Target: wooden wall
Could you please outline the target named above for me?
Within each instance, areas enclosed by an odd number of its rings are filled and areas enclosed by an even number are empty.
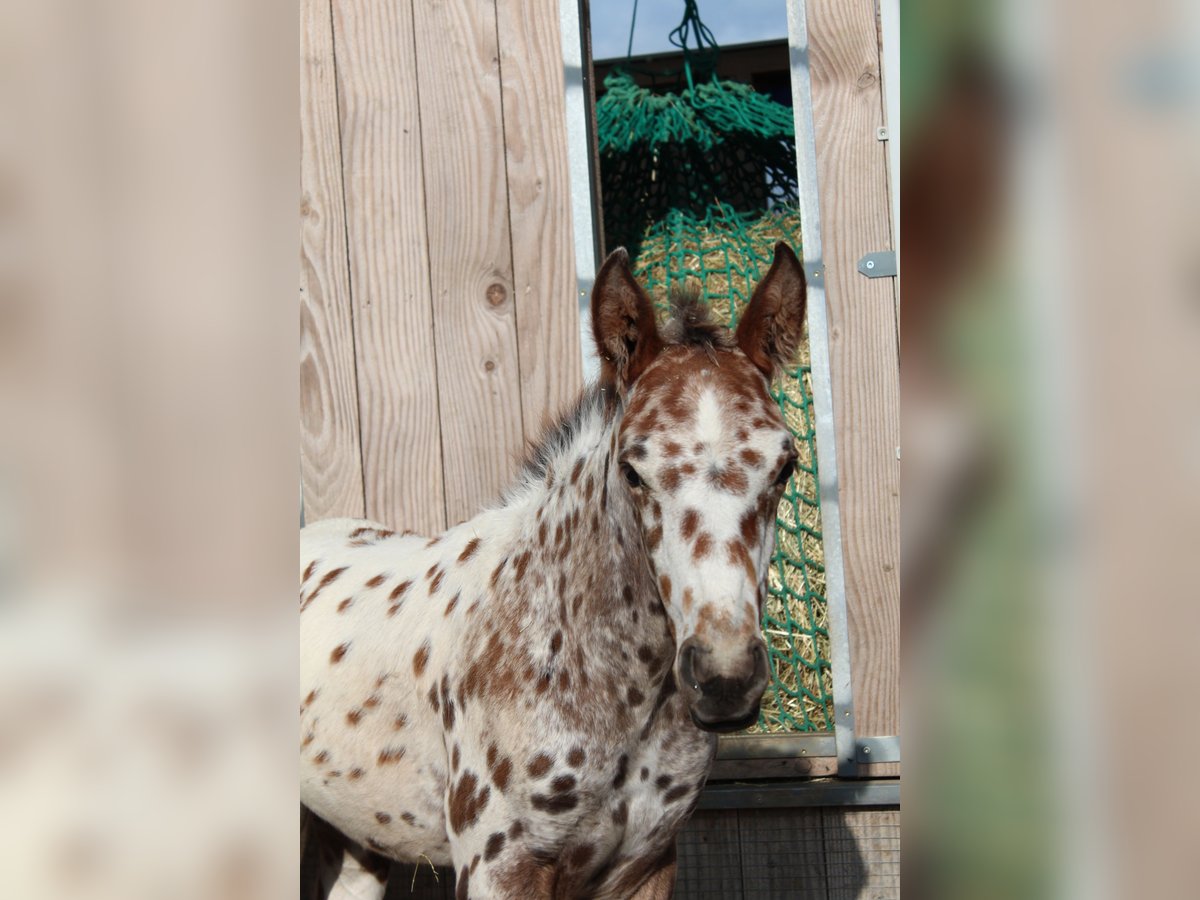
[[[430,534],[470,517],[510,481],[526,441],[536,437],[544,418],[569,402],[580,386],[581,368],[566,154],[564,91],[556,0],[302,0],[301,470],[307,521],[351,514]]]
[[[867,279],[857,271],[857,261],[868,253],[892,249],[886,143],[879,140],[878,129],[885,124],[879,30],[875,0],[806,0],[829,333],[831,378],[840,483],[839,494],[856,737],[899,735],[899,502],[899,302],[896,278]],[[898,775],[897,763],[861,767],[864,775]]]

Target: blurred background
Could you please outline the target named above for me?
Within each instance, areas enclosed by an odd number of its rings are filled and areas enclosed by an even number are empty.
[[[905,881],[915,897],[1192,897],[1200,814],[1194,758],[1200,594],[1192,562],[1200,536],[1200,10],[1182,0],[959,3],[911,0],[903,5],[902,104],[903,684],[906,722]],[[294,897],[297,867],[293,695],[296,462],[297,22],[293,4],[10,1],[0,7],[0,803],[0,894],[17,897]]]
[[[1196,455],[1200,273],[1196,221],[1198,128],[1197,5],[914,1],[903,9],[902,331],[904,700],[911,770],[905,793],[906,886],[920,895],[945,897],[1186,896],[1195,893],[1188,870],[1196,839],[1198,798],[1191,764],[1178,754],[1194,738],[1196,588],[1186,547],[1200,531],[1200,457]]]

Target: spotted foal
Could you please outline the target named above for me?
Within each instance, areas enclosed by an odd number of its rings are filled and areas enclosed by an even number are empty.
[[[454,866],[458,898],[666,898],[674,890],[674,837],[696,803],[716,749],[715,732],[741,729],[754,722],[769,672],[759,627],[776,505],[796,459],[791,437],[767,388],[774,370],[792,361],[801,337],[805,289],[802,266],[782,243],[734,334],[710,322],[703,307],[683,297],[661,330],[622,249],[610,256],[597,276],[591,315],[602,375],[535,451],[500,505],[431,539],[398,533],[369,522],[336,519],[310,525],[301,536],[301,802],[348,840],[332,896],[383,897],[387,858]]]

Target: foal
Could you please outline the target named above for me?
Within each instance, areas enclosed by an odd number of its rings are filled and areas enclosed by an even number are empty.
[[[336,519],[308,526],[301,535],[301,802],[350,840],[332,895],[382,898],[387,865],[379,857],[454,866],[458,898],[667,898],[673,892],[675,835],[693,808],[713,760],[717,732],[742,729],[754,723],[769,671],[759,626],[779,495],[795,464],[792,438],[767,390],[773,371],[792,362],[801,337],[805,289],[802,266],[787,245],[778,244],[771,268],[755,292],[735,335],[712,323],[696,301],[677,301],[670,321],[658,329],[650,300],[631,275],[625,250],[613,252],[598,274],[592,300],[592,325],[601,363],[601,377],[535,451],[501,505],[431,539],[401,535],[369,522]]]

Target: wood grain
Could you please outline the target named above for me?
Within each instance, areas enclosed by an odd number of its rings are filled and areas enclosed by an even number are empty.
[[[725,780],[774,778],[804,778],[827,777],[837,774],[837,757],[810,757],[797,756],[784,758],[740,759],[715,760],[708,777],[710,783]]]
[[[354,305],[366,515],[394,527],[434,534],[445,526],[441,429],[437,397],[438,362],[434,352],[421,139],[422,133],[417,94],[416,38],[410,4],[362,0],[335,0],[334,15],[351,283]]]
[[[307,522],[338,516],[362,516],[364,509],[362,467],[359,449],[358,397],[354,355],[350,289],[346,260],[345,226],[332,27],[329,0],[302,0],[300,105],[302,144],[301,168],[300,373],[300,429],[301,477]]]
[[[824,820],[824,838],[829,900],[900,900],[900,811],[896,809],[829,809],[821,810]]]
[[[497,5],[508,196],[523,424],[526,439],[535,439],[543,430],[547,416],[554,416],[575,399],[582,383],[582,375],[572,231],[561,41],[556,3],[551,0],[510,0]]]
[[[423,139],[421,147],[425,176],[429,266],[434,313],[447,514],[450,525],[468,519],[485,503],[495,500],[513,476],[524,449],[520,391],[521,381],[515,322],[495,4],[489,0],[461,2],[419,2],[414,4],[420,105]]]
[[[856,271],[857,260],[867,253],[891,248],[885,148],[875,135],[883,121],[879,54],[874,4],[868,0],[810,0],[807,5],[814,116],[828,304],[831,374],[840,483],[840,498],[856,733],[863,736],[899,735],[898,686],[899,662],[899,395],[898,340],[892,279],[867,279]],[[873,775],[895,773],[895,764],[865,767]]]

